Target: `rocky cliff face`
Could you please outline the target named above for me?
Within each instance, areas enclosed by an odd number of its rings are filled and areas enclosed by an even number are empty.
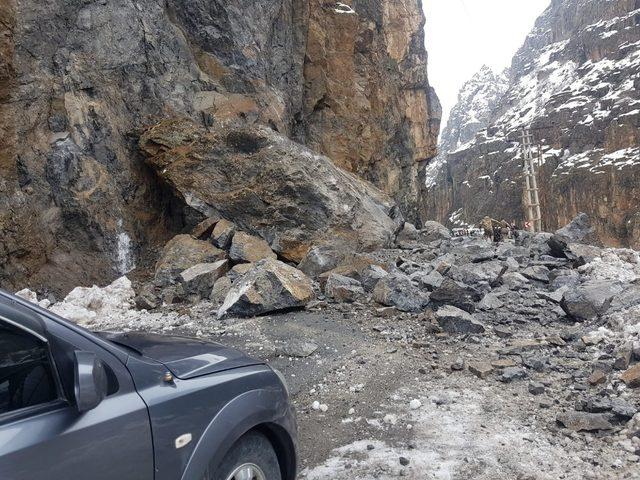
[[[579,211],[587,212],[592,219],[600,240],[609,245],[640,246],[640,136],[638,128],[640,121],[640,2],[633,0],[616,0],[605,2],[593,0],[554,0],[539,19],[522,47],[515,56],[509,72],[509,88],[491,112],[487,129],[479,130],[473,140],[448,152],[441,168],[432,167],[430,186],[423,213],[426,218],[437,218],[452,224],[475,223],[485,215],[523,220],[523,185],[519,130],[522,126],[531,125],[541,153],[541,167],[539,173],[544,229],[553,230],[565,224]],[[467,110],[467,100],[461,97],[460,110]]]
[[[204,215],[146,165],[137,144],[141,131],[165,119],[188,118],[205,126],[238,122],[264,125],[331,158],[337,165],[371,182],[398,201],[408,217],[416,217],[423,166],[434,154],[439,122],[439,103],[427,81],[422,12],[419,0],[362,0],[341,3],[317,0],[268,0],[263,2],[207,0],[166,0],[108,1],[54,0],[48,2],[6,0],[0,7],[0,198],[4,207],[0,213],[0,284],[6,287],[56,285],[63,291],[77,284],[104,282],[154,257],[154,247],[201,220]]]

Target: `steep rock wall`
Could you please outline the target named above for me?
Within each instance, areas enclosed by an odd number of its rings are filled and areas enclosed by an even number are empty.
[[[424,205],[423,216],[454,224],[477,223],[484,215],[523,221],[523,184],[519,129],[527,124],[531,127],[541,151],[539,180],[544,229],[553,230],[565,224],[581,211],[589,214],[600,238],[607,245],[640,247],[640,93],[640,0],[554,0],[541,17],[514,58],[509,73],[509,87],[491,113],[487,128],[479,132],[472,141],[448,152],[441,166],[431,171],[429,195]]]
[[[174,193],[144,162],[136,144],[141,131],[163,119],[186,117],[205,125],[227,122],[261,123],[332,158],[338,165],[365,178],[396,199],[410,218],[417,215],[421,168],[434,153],[439,121],[439,105],[427,79],[423,31],[424,20],[419,0],[362,0],[342,3],[314,0],[232,0],[123,0],[88,2],[80,0],[8,1],[0,5],[0,89],[1,167],[0,201],[7,206],[0,214],[0,285],[10,289],[25,285],[66,290],[77,284],[102,283],[154,258],[154,249],[172,235],[193,226],[203,215]]]

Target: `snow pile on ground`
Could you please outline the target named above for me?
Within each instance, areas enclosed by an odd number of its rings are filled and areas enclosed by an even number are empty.
[[[48,299],[44,299],[39,301],[35,292],[27,288],[25,288],[15,293],[15,295],[39,306],[43,308],[48,308],[51,303]]]
[[[84,326],[93,324],[97,320],[107,320],[112,317],[120,317],[127,314],[133,307],[133,300],[136,294],[128,277],[124,276],[119,278],[109,285],[102,288],[97,286],[87,287],[76,287],[66,296],[64,300],[53,305],[50,310],[64,318]]]
[[[632,282],[640,278],[640,256],[638,252],[628,249],[605,249],[600,256],[595,258],[590,262],[578,269],[583,274],[594,280],[608,280],[620,282]]]
[[[411,404],[404,401],[397,402],[399,420],[397,428],[404,428],[412,424],[413,440],[410,444],[369,440],[359,440],[333,450],[333,455],[322,464],[301,472],[301,478],[307,480],[345,480],[355,478],[362,480],[404,478],[450,480],[456,478],[490,479],[525,478],[551,479],[556,478],[580,479],[585,478],[569,473],[568,459],[575,467],[578,462],[587,468],[587,464],[567,447],[550,442],[546,436],[541,434],[533,423],[524,424],[501,411],[509,406],[492,403],[489,386],[484,392],[468,389],[425,392],[419,408],[411,408]],[[399,391],[393,398],[406,399],[417,392]]]

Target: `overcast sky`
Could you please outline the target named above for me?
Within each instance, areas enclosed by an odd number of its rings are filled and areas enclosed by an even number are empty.
[[[429,72],[430,82],[436,90],[443,105],[443,112],[445,116],[455,104],[460,87],[485,64],[500,72],[510,64],[511,59],[533,26],[536,19],[550,3],[550,0],[422,0],[427,17],[426,32],[426,40],[429,57]]]

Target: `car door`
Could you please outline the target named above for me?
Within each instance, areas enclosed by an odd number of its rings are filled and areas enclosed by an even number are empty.
[[[73,479],[102,480],[152,480],[154,475],[152,438],[146,406],[135,390],[130,375],[121,361],[86,337],[19,305],[0,301],[0,480],[69,480]],[[76,350],[93,352],[104,364],[109,384],[107,395],[93,410],[80,413],[74,403],[74,354]]]

